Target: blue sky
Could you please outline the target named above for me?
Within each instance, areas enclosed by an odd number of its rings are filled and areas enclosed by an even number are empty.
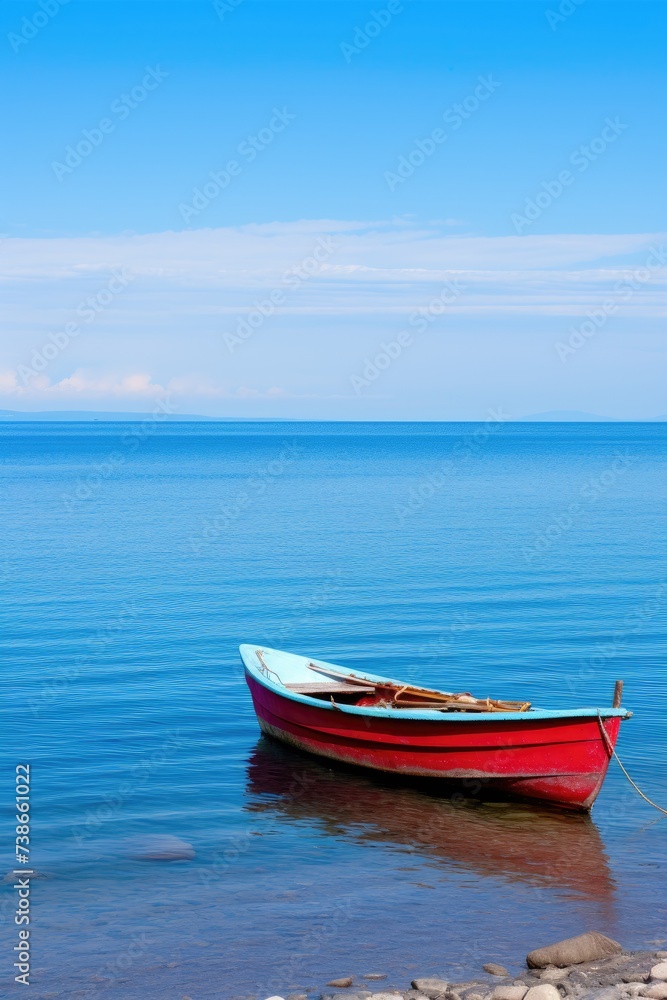
[[[337,419],[483,419],[494,406],[514,415],[571,408],[636,419],[664,413],[665,213],[665,5],[655,0],[522,1],[379,0],[378,4],[321,0],[201,0],[82,0],[7,1],[2,9],[4,128],[9,154],[3,160],[1,244],[7,307],[0,331],[0,406],[15,409],[146,409],[168,396],[175,410],[226,415],[319,417]]]

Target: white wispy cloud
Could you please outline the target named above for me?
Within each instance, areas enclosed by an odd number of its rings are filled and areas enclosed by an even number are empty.
[[[462,287],[441,323],[433,325],[433,352],[442,336],[449,335],[460,368],[484,364],[468,334],[494,335],[502,345],[503,364],[527,369],[520,384],[542,377],[544,365],[525,338],[554,331],[540,358],[552,359],[554,341],[568,335],[568,326],[614,293],[620,282],[639,273],[653,254],[651,272],[624,298],[617,314],[634,327],[621,335],[631,339],[636,365],[645,357],[647,374],[654,369],[667,306],[667,233],[484,236],[454,233],[447,224],[418,225],[405,218],[386,221],[316,220],[163,233],[58,238],[4,239],[0,244],[0,282],[5,303],[0,328],[0,395],[10,402],[82,405],[86,402],[149,400],[167,392],[195,407],[197,400],[277,403],[290,400],[349,399],[349,378],[384,338],[395,336],[415,310],[427,308],[448,281]],[[239,348],[230,349],[229,337],[276,289],[284,293],[279,304]],[[417,348],[403,370],[416,386],[431,377],[429,355]],[[614,343],[619,320],[614,319],[595,348]],[[496,377],[497,361],[486,373],[487,382]],[[613,361],[622,374],[625,362]]]

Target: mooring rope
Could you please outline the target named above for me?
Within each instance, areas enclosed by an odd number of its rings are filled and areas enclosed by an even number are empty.
[[[601,732],[609,753],[615,758],[624,775],[641,797],[651,806],[663,814],[667,816],[667,810],[653,801],[643,792],[632,778],[623,764],[610,740],[608,735],[605,730],[599,710],[598,711],[598,720]]]

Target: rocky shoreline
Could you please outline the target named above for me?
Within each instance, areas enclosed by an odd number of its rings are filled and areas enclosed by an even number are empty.
[[[615,942],[594,931],[529,953],[525,972],[515,977],[502,966],[492,963],[483,966],[483,973],[465,982],[454,982],[432,977],[415,977],[407,989],[372,989],[373,981],[388,978],[381,974],[369,974],[359,977],[349,976],[330,981],[321,995],[321,1000],[569,1000],[633,1000],[637,997],[645,997],[651,1000],[667,1000],[667,950],[649,951],[625,951]],[[307,1000],[306,994],[290,994],[285,1000]],[[268,1000],[284,1000],[274,996]]]

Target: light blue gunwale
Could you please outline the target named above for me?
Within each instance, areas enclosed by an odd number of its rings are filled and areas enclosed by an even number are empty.
[[[248,673],[266,688],[290,700],[330,711],[341,712],[352,715],[442,722],[444,720],[464,724],[493,721],[535,721],[548,719],[587,718],[600,716],[604,719],[615,717],[625,718],[631,713],[625,708],[597,707],[560,710],[549,710],[533,708],[526,712],[443,713],[436,710],[414,710],[350,706],[338,703],[334,706],[319,699],[288,690],[283,683],[277,683],[263,673],[256,652],[258,648],[265,657],[277,658],[288,671],[295,660],[305,665],[312,663],[325,669],[345,670],[339,666],[312,658],[308,658],[256,645],[244,644],[239,647],[242,660]],[[355,670],[355,678],[378,683],[389,681],[396,683],[394,679]],[[267,663],[269,671],[274,668]]]

